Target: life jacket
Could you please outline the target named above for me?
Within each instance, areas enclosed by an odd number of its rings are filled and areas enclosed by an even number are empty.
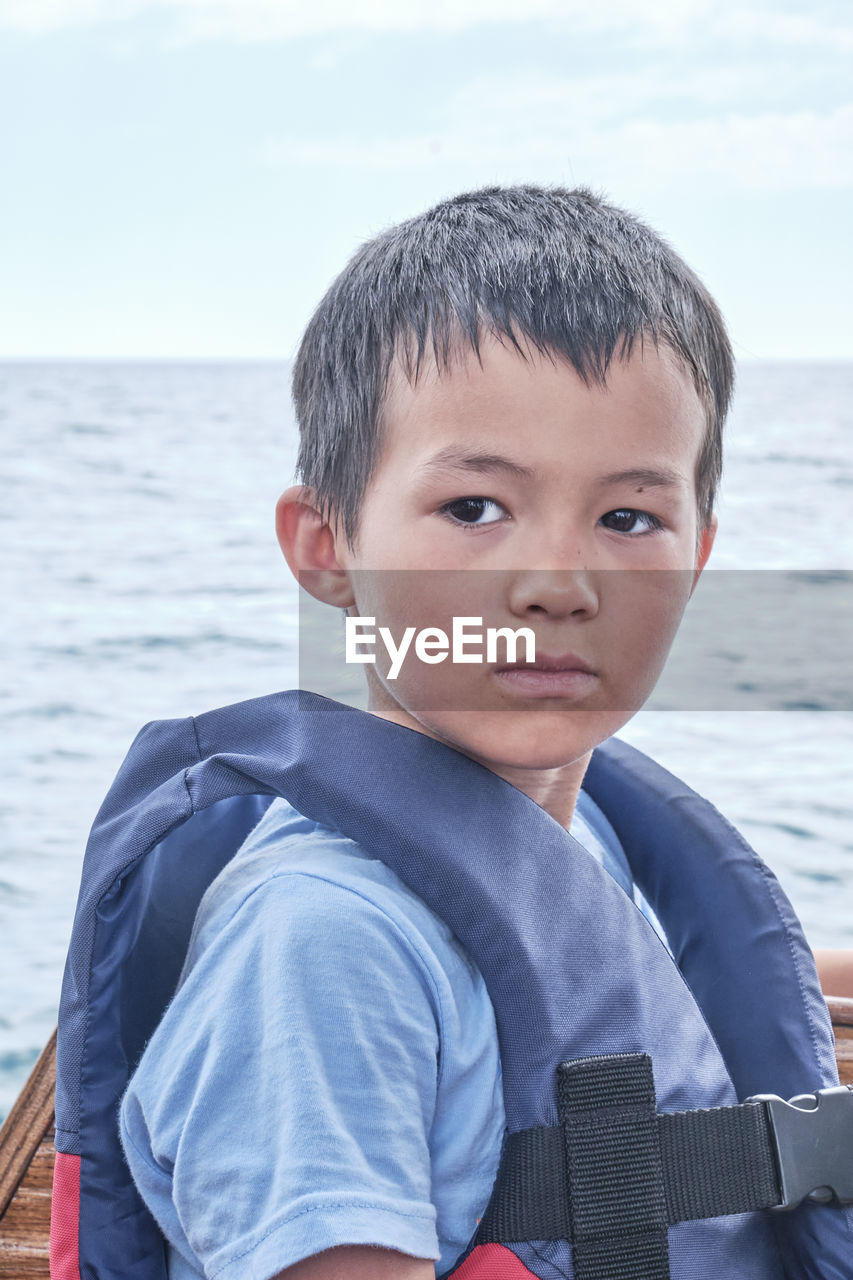
[[[562,1090],[575,1064],[604,1063],[591,1085],[594,1110],[593,1143],[583,1146],[589,1112],[578,1112],[573,1142],[593,1160],[592,1185],[564,1238],[477,1236],[453,1272],[457,1280],[553,1280],[598,1274],[605,1280],[668,1274],[675,1280],[835,1280],[853,1276],[853,1222],[847,1209],[807,1202],[788,1212],[751,1211],[680,1221],[663,1229],[665,1260],[653,1271],[628,1255],[645,1246],[643,1222],[615,1261],[579,1265],[578,1221],[612,1188],[597,1192],[595,1160],[619,1127],[648,1133],[648,1115],[637,1120],[611,1069],[647,1064],[657,1114],[724,1108],[760,1093],[788,1097],[837,1085],[832,1033],[812,958],[797,919],[772,873],[715,809],[645,755],[613,739],[595,750],[583,784],[617,830],[636,881],[664,926],[675,960],[628,896],[567,831],[526,795],[471,759],[424,735],[315,695],[291,690],[186,719],[149,723],[136,738],[97,817],[89,840],[61,997],[57,1053],[56,1156],[51,1243],[52,1280],[166,1280],[165,1242],[132,1182],[119,1146],[117,1108],[127,1082],[175,989],[201,894],[279,794],[311,820],[332,826],[378,856],[451,927],[483,974],[496,1014],[507,1125],[506,1152],[516,1140],[559,1132],[566,1119]],[[529,1215],[554,1196],[546,1185]],[[622,1169],[619,1144],[610,1165]]]

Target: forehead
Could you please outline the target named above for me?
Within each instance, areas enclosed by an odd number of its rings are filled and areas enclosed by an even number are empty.
[[[416,379],[409,379],[398,361],[392,365],[380,423],[383,460],[395,465],[420,462],[438,450],[444,453],[457,444],[478,448],[499,443],[517,456],[547,465],[567,456],[580,464],[579,450],[610,462],[619,453],[654,455],[659,463],[667,457],[692,480],[692,470],[707,427],[707,415],[691,377],[670,347],[636,342],[629,358],[612,361],[604,382],[584,380],[563,356],[523,346],[521,353],[506,342],[489,336],[482,342],[479,355],[469,348],[454,351],[446,367],[439,368],[433,357],[423,363]]]

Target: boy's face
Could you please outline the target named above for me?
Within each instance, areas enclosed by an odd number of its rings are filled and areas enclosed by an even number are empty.
[[[529,351],[526,359],[492,339],[483,342],[481,365],[472,352],[439,374],[434,365],[425,369],[414,387],[396,370],[385,398],[381,460],[362,502],[357,544],[354,550],[327,528],[326,564],[339,584],[333,602],[389,628],[397,643],[407,627],[438,627],[450,634],[452,616],[483,617],[483,626],[533,629],[537,656],[548,655],[561,663],[563,674],[507,673],[503,647],[495,663],[426,665],[411,651],[393,681],[383,645],[376,644],[376,665],[366,665],[371,711],[449,743],[520,786],[535,771],[585,767],[590,750],[623,725],[647,698],[658,676],[696,579],[710,551],[714,529],[700,530],[694,482],[696,460],[707,424],[695,387],[667,348],[647,347],[609,369],[606,388],[584,382],[565,361]]]

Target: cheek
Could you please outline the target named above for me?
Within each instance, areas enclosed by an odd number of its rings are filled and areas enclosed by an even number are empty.
[[[388,626],[397,640],[407,627],[413,626],[419,631],[428,627],[439,627],[450,635],[453,617],[473,616],[484,618],[484,627],[492,615],[499,614],[503,618],[500,600],[500,581],[492,573],[447,569],[386,569],[351,571],[351,578],[359,614],[376,616],[377,626]]]
[[[660,675],[683,615],[691,590],[693,575],[691,570],[639,570],[609,574],[597,621],[602,638],[601,659],[607,682],[606,694],[612,709],[633,712],[645,702]]]
[[[383,570],[358,570],[351,574],[358,613],[363,617],[374,617],[377,640],[375,647],[376,662],[370,666],[369,676],[381,680],[390,695],[410,706],[448,708],[464,704],[469,696],[473,673],[482,671],[482,666],[452,663],[453,619],[463,617],[486,618],[489,603],[479,598],[490,585],[487,574],[431,569]],[[416,637],[428,629],[437,629],[446,635],[448,652],[443,661],[422,660],[418,655]],[[394,678],[390,676],[393,658],[388,645],[380,635],[379,628],[388,628],[394,648],[402,653]],[[427,651],[437,655],[438,646]]]

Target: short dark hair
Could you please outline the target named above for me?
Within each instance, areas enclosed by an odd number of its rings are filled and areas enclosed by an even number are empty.
[[[707,427],[696,470],[697,501],[703,523],[710,523],[722,465],[722,428],[731,397],[734,369],[731,348],[720,311],[703,284],[668,244],[640,219],[610,204],[586,188],[570,189],[523,186],[486,188],[457,196],[376,236],[358,250],[324,296],[305,331],[293,369],[293,394],[301,438],[296,474],[315,491],[324,520],[335,513],[351,547],[357,538],[361,502],[381,451],[381,411],[392,361],[399,356],[409,380],[415,383],[425,355],[431,352],[440,371],[465,341],[476,353],[485,332],[521,349],[522,338],[540,352],[563,355],[584,381],[604,384],[611,358],[628,358],[635,342],[647,338],[672,348],[689,372],[706,412]]]

